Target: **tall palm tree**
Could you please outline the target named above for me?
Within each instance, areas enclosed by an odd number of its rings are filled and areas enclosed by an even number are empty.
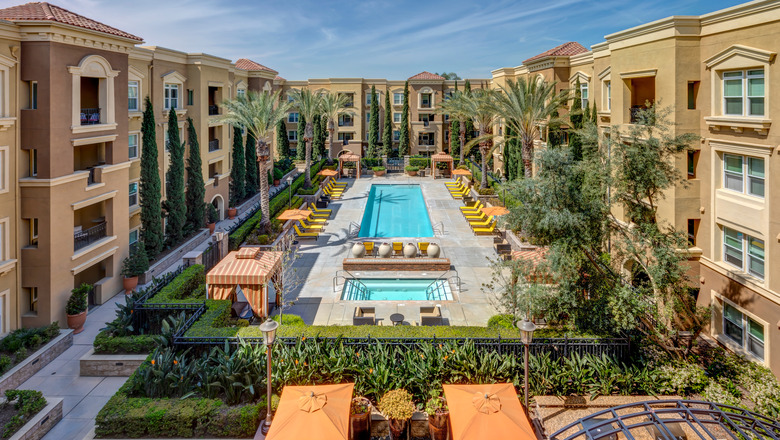
[[[459,161],[462,165],[464,161],[465,129],[465,120],[471,117],[471,116],[462,112],[465,107],[462,102],[470,92],[455,90],[452,95],[444,100],[440,106],[436,110],[437,113],[442,114],[447,114],[452,119],[457,119],[459,122],[459,140],[460,144],[459,153],[460,154]]]
[[[322,94],[320,90],[314,91],[307,89],[294,89],[289,94],[292,98],[292,103],[306,123],[304,132],[305,152],[305,175],[304,188],[311,188],[311,164],[313,131],[313,124],[315,117],[322,114]]]
[[[349,98],[347,95],[334,92],[330,92],[321,94],[322,100],[322,117],[327,118],[327,127],[329,134],[329,155],[333,154],[333,148],[335,140],[335,130],[339,115],[344,114],[348,114],[354,116],[353,112],[347,110],[347,105],[349,102]]]
[[[286,117],[291,104],[280,100],[280,91],[274,94],[260,93],[250,91],[243,95],[239,95],[234,99],[222,103],[226,115],[220,118],[222,122],[245,128],[256,141],[256,150],[258,159],[261,200],[262,223],[270,222],[270,207],[267,162],[270,155],[270,138],[278,124]]]
[[[564,105],[570,97],[568,91],[555,92],[555,83],[542,80],[528,80],[521,78],[517,81],[509,80],[506,87],[500,87],[503,93],[499,93],[496,102],[496,111],[508,128],[504,141],[515,139],[520,142],[522,149],[522,158],[524,170],[524,176],[528,178],[532,177],[532,167],[534,152],[534,141],[541,136],[541,125],[547,125],[561,122],[561,118],[557,116],[558,109]]]

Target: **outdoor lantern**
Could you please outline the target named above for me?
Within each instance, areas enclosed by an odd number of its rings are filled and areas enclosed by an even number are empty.
[[[291,185],[293,181],[293,177],[291,175],[287,177],[286,181],[288,185]]]
[[[261,332],[262,332],[264,344],[267,346],[274,344],[276,331],[279,325],[278,322],[271,319],[269,319],[259,326]]]
[[[521,330],[521,339],[524,345],[524,404],[526,413],[528,413],[529,397],[530,388],[529,385],[529,356],[530,347],[529,347],[533,337],[533,333],[536,329],[536,325],[526,317],[521,321],[517,321],[516,325]]]
[[[533,333],[536,329],[536,325],[531,321],[525,318],[523,320],[516,323],[521,332],[521,339],[524,345],[529,345],[531,342],[533,337]]]
[[[267,374],[266,381],[267,379],[267,411],[266,418],[261,427],[261,431],[265,436],[270,428],[272,420],[271,403],[272,392],[271,385],[272,381],[271,368],[271,347],[274,342],[276,331],[279,325],[279,323],[269,318],[259,326],[262,333],[264,342],[267,347],[267,366],[266,370]]]

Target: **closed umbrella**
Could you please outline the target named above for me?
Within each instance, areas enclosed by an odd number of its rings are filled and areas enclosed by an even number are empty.
[[[305,439],[338,440],[347,440],[349,433],[349,422],[350,406],[354,387],[354,383],[310,386],[284,386],[278,407],[266,439],[271,440],[296,440]]]
[[[451,440],[475,440],[479,439],[502,440],[536,440],[536,436],[519,400],[514,386],[509,382],[499,384],[461,385],[443,385],[444,393],[450,413],[450,418],[453,436]]]

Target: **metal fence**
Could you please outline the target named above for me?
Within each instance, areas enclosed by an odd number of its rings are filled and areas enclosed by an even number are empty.
[[[182,266],[176,270],[164,274],[153,279],[150,286],[145,289],[138,298],[134,301],[132,313],[132,323],[134,330],[137,334],[146,334],[158,332],[161,324],[164,319],[180,310],[186,310],[178,306],[187,306],[186,309],[195,309],[200,308],[203,304],[147,304],[147,301],[152,298],[173,280],[177,276],[186,268]]]
[[[202,253],[202,263],[205,268],[206,273],[217,264],[221,259],[220,250],[218,246],[213,244]]]

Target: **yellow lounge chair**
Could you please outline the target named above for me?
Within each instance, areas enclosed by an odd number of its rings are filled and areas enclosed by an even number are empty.
[[[373,256],[374,252],[374,242],[364,242],[364,246],[366,251],[366,255],[370,255]]]
[[[466,220],[470,222],[483,221],[487,218],[484,213],[484,212],[479,211],[481,212],[478,214],[471,214],[465,215]]]
[[[321,224],[326,223],[327,219],[321,218],[317,218],[313,217],[313,214],[310,214],[308,218],[306,220],[310,222],[315,223]]]
[[[334,181],[332,181],[325,186],[331,189],[336,189],[343,190],[345,189],[347,185],[346,183],[342,184],[337,183]]]
[[[427,257],[427,250],[430,244],[429,242],[420,242],[418,243],[418,247],[419,249],[421,254],[425,254]]]
[[[448,187],[455,187],[460,186],[462,185],[462,181],[460,177],[459,177],[453,182],[445,182],[445,185]]]
[[[310,214],[310,218],[327,219],[329,218],[330,214],[313,212]]]
[[[346,182],[339,182],[334,178],[333,178],[327,183],[330,185],[334,185],[344,187],[345,187],[349,184]]]
[[[495,231],[496,227],[496,221],[492,222],[490,226],[482,228],[474,228],[473,230],[476,235],[493,235]]]
[[[342,193],[340,192],[332,192],[327,189],[323,190],[324,194],[328,195],[330,198],[335,199],[339,199],[342,197]]]
[[[470,206],[466,206],[460,207],[460,209],[464,215],[468,213],[469,212],[477,212],[482,210],[480,209],[484,206],[481,201],[478,200],[474,205]]]
[[[329,215],[332,213],[332,209],[324,209],[326,208],[320,209],[316,207],[316,204],[315,204],[313,205],[311,205],[311,209],[316,213],[321,214],[325,214]]]
[[[455,198],[462,198],[469,195],[471,190],[468,188],[465,190],[460,192],[454,191],[452,191],[450,192],[454,199]]]
[[[458,191],[463,191],[467,188],[469,188],[467,186],[460,184],[453,186],[447,188],[449,192]]]
[[[315,224],[310,225],[306,223],[302,220],[299,221],[299,222],[301,226],[305,229],[312,229],[321,230],[325,227],[324,226],[320,224],[314,225]]]
[[[477,227],[485,227],[489,225],[493,220],[492,218],[486,216],[485,220],[477,221],[469,221],[469,223],[472,228]]]
[[[393,255],[403,255],[403,243],[399,242],[394,242],[392,243],[393,251]]]
[[[336,192],[343,192],[345,189],[346,188],[330,185],[326,185],[323,189]]]
[[[294,228],[296,233],[298,237],[305,238],[313,238],[316,240],[318,237],[319,233],[315,232],[302,232],[298,227],[298,225],[294,225]]]

